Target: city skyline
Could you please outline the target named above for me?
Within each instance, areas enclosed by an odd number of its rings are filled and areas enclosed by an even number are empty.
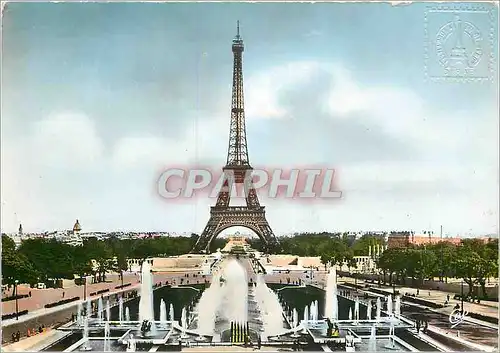
[[[2,232],[15,232],[21,222],[28,233],[67,228],[77,217],[86,231],[142,230],[201,233],[208,219],[212,198],[169,203],[153,193],[157,177],[167,167],[209,165],[218,170],[225,164],[229,134],[232,68],[231,42],[239,19],[245,47],[243,64],[249,157],[251,165],[296,168],[313,164],[338,169],[339,185],[345,196],[342,202],[307,202],[260,198],[275,234],[305,231],[394,230],[432,230],[438,235],[441,224],[448,234],[498,234],[498,152],[497,78],[491,83],[424,82],[423,3],[397,7],[387,4],[200,4],[8,3],[4,9],[2,69]]]

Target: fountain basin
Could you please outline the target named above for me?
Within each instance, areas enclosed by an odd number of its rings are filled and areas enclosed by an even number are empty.
[[[159,345],[166,344],[170,336],[171,330],[164,330],[158,329],[153,333],[149,333],[143,338],[141,331],[137,327],[133,330],[128,330],[118,339],[118,343],[125,345],[128,343],[130,335],[131,333],[133,336],[133,338],[136,343],[145,344]]]

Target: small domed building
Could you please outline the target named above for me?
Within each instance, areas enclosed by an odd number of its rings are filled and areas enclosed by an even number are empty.
[[[81,230],[81,226],[78,219],[77,219],[73,227],[73,234],[79,234]]]

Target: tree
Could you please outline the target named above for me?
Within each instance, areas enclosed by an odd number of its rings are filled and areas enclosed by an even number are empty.
[[[36,283],[38,275],[37,272],[27,257],[15,250],[15,244],[11,238],[6,235],[2,235],[2,283],[9,285],[13,285],[16,280],[22,283],[27,283],[32,284]],[[12,292],[14,296],[16,293]]]
[[[430,251],[425,248],[420,248],[414,253],[414,257],[410,260],[414,265],[416,275],[419,280],[420,284],[423,284],[424,280],[429,278],[436,272],[437,258],[434,252]]]
[[[441,281],[447,282],[447,278],[455,276],[455,269],[453,265],[453,260],[456,253],[456,245],[450,243],[445,241],[442,241],[438,243],[429,246],[426,248],[430,250],[436,255],[437,261],[436,266],[436,270],[434,274],[435,277],[439,277]]]
[[[469,287],[468,294],[466,295],[472,295],[474,283],[479,270],[481,259],[479,255],[468,246],[463,244],[457,248],[454,264],[456,272],[456,276],[463,279],[465,283],[467,283]]]
[[[330,253],[326,252],[325,251],[322,255],[321,253],[320,260],[321,262],[324,266],[326,272],[328,264],[331,262],[332,257]]]
[[[85,277],[88,275],[92,274],[93,269],[92,268],[92,264],[89,255],[85,250],[84,246],[75,246],[73,249],[73,254],[72,258],[73,262],[72,265],[72,272],[81,278]]]
[[[47,282],[49,279],[54,280],[58,280],[64,278],[73,279],[72,258],[72,246],[59,242],[54,239],[49,240],[43,239],[29,239],[24,241],[23,241],[19,249],[19,253],[24,255],[33,264],[34,268],[38,270],[39,279],[43,282]]]
[[[94,281],[99,282],[105,281],[106,277],[106,273],[114,267],[111,250],[105,242],[97,240],[96,238],[91,238],[84,242],[83,247],[84,251],[88,254],[89,258],[95,261],[95,267],[91,270],[94,277]]]
[[[401,270],[401,266],[399,265],[401,257],[403,250],[395,248],[396,249],[389,249],[383,252],[380,257],[376,261],[376,265],[382,272],[384,276],[384,282],[385,284],[386,276],[388,273],[392,283],[392,278],[393,274]]]
[[[487,298],[486,285],[486,281],[491,277],[498,277],[498,239],[485,243],[477,239],[467,239],[462,242],[462,245],[478,255],[480,257],[476,260],[475,267],[477,272],[475,282],[480,285],[483,295]]]

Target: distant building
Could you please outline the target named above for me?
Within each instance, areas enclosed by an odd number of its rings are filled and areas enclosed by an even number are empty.
[[[347,272],[364,273],[368,274],[369,273],[375,273],[377,268],[376,263],[376,259],[375,255],[372,256],[354,256],[354,260],[356,265],[355,267],[348,267],[347,263],[343,263],[343,264],[337,267],[338,270]]]
[[[242,252],[246,252],[250,250],[251,250],[250,244],[246,242],[246,237],[242,236],[240,236],[239,232],[236,232],[235,236],[232,236],[228,238],[228,242],[222,250],[222,252],[228,252],[241,250]]]
[[[23,229],[22,224],[19,225],[18,234],[21,238],[23,234]]]
[[[78,219],[77,219],[73,227],[73,232],[74,234],[78,234],[82,229]]]
[[[415,232],[401,232],[397,233],[393,233],[389,235],[387,243],[389,248],[402,248],[407,247],[411,245],[416,246],[436,244],[440,242],[446,242],[451,244],[458,245],[466,238],[458,237],[435,237],[432,233],[426,234],[420,234],[416,235]],[[473,238],[478,239],[486,243],[490,241],[493,238],[487,237]]]

